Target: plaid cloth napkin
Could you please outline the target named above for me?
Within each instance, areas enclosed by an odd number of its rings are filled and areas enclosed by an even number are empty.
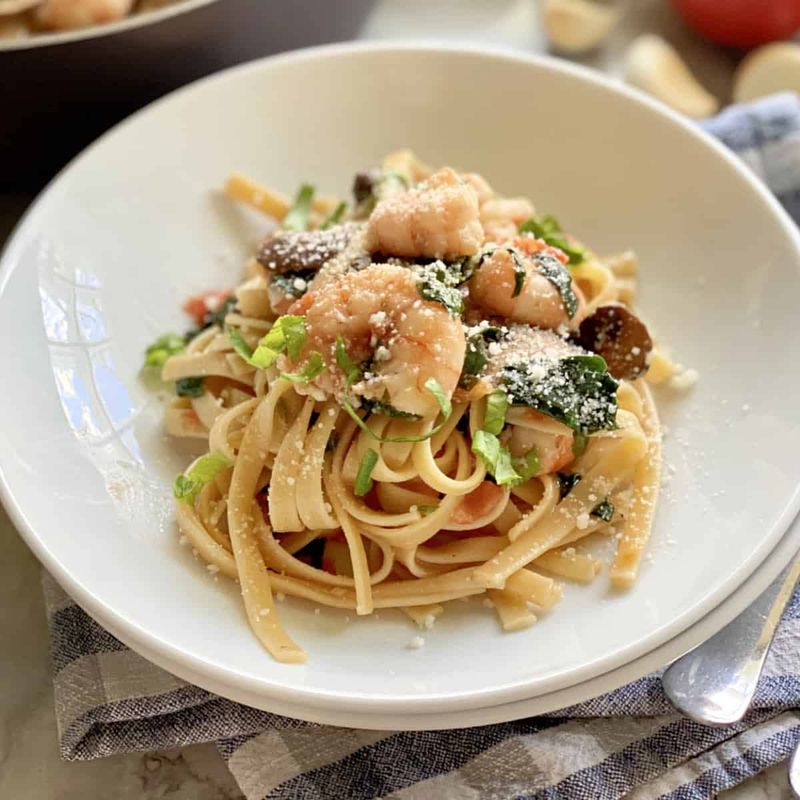
[[[47,574],[44,579],[51,636],[56,706],[63,758],[89,759],[132,750],[151,750],[214,740],[247,799],[278,798],[305,800],[392,798],[402,800],[508,800],[512,798],[635,798],[708,798],[787,757],[800,734],[800,590],[786,613],[769,656],[753,708],[742,723],[723,729],[706,728],[673,713],[662,692],[658,675],[650,675],[603,696],[547,716],[469,729],[428,732],[377,732],[319,726],[252,709],[221,698],[169,675],[126,648],[71,601]],[[796,219],[800,220],[800,101],[788,93],[726,111],[706,127],[737,152],[762,177]]]

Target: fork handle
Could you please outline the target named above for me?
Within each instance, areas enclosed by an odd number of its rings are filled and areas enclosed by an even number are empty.
[[[750,705],[771,643],[782,614],[800,577],[800,557],[784,570],[776,581],[752,604],[741,614],[715,635],[673,663],[662,675],[662,685],[667,697],[676,708],[693,720],[710,726],[725,726],[741,720]]]

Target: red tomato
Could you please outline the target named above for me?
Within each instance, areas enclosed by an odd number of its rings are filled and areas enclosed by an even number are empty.
[[[207,314],[217,310],[222,302],[232,293],[228,290],[210,290],[202,294],[190,297],[183,305],[183,309],[195,322],[199,327],[203,325]]]
[[[702,35],[721,44],[738,47],[753,47],[772,41],[789,38],[800,28],[800,0],[672,0],[673,5],[688,24]]]

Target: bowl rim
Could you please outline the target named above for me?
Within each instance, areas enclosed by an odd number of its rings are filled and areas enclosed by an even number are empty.
[[[800,255],[800,231],[778,200],[741,159],[697,125],[646,94],[581,65],[566,62],[547,55],[522,53],[492,46],[468,46],[447,42],[349,42],[316,46],[261,58],[218,71],[169,93],[127,117],[104,133],[65,165],[44,188],[16,224],[0,254],[0,265],[11,256],[29,222],[59,180],[81,160],[90,157],[95,147],[158,106],[211,83],[235,80],[240,75],[278,65],[299,64],[321,58],[346,58],[354,54],[414,53],[440,55],[449,53],[523,64],[571,76],[648,108],[665,122],[676,126],[724,160],[766,206]],[[800,486],[796,486],[762,545],[702,603],[643,640],[604,657],[600,666],[595,660],[581,670],[573,671],[567,681],[553,679],[533,688],[527,681],[465,694],[448,694],[434,700],[423,695],[397,698],[358,696],[334,691],[292,687],[297,700],[313,708],[335,707],[344,702],[354,709],[377,712],[425,710],[431,711],[487,707],[534,697],[575,686],[596,675],[611,671],[661,647],[717,608],[747,581],[777,546],[800,510]],[[201,675],[206,686],[213,683],[218,693],[257,694],[268,707],[270,697],[279,702],[286,698],[287,688],[283,683],[221,667],[169,643],[113,609],[68,574],[30,524],[12,494],[7,475],[0,460],[0,500],[28,546],[73,599],[104,626],[133,649],[150,653],[153,660],[169,664],[176,674],[198,684]],[[0,300],[15,269],[0,272]],[[719,623],[708,635],[723,627]]]
[[[198,9],[219,1],[217,0],[178,0],[161,8],[130,15],[114,22],[98,24],[74,30],[49,33],[38,33],[19,39],[0,40],[0,58],[3,52],[12,52],[30,50],[50,46],[58,46],[123,33],[130,30],[146,27]]]

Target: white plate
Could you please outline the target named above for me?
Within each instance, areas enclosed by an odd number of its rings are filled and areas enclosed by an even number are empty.
[[[737,589],[775,546],[798,508],[800,429],[795,411],[800,379],[777,355],[797,340],[795,318],[800,296],[799,234],[771,196],[722,148],[650,101],[577,68],[542,59],[440,49],[347,45],[308,51],[258,62],[195,84],[153,105],[103,137],[57,178],[27,215],[3,257],[0,293],[0,375],[0,470],[6,503],[32,548],[76,600],[126,642],[224,694],[258,698],[263,706],[284,702],[310,708],[413,714],[497,706],[576,685],[634,660],[679,635]],[[635,589],[611,595],[601,579],[590,588],[571,587],[559,608],[530,631],[504,636],[481,603],[455,604],[417,651],[405,648],[415,631],[395,613],[364,620],[286,602],[286,623],[311,656],[303,667],[276,664],[263,652],[246,626],[234,585],[213,579],[176,542],[168,486],[185,457],[159,433],[160,405],[136,377],[144,345],[161,331],[183,326],[178,301],[200,288],[233,284],[256,235],[251,221],[213,192],[230,170],[241,170],[289,192],[304,178],[329,191],[345,191],[354,172],[399,145],[410,145],[433,163],[447,162],[484,172],[504,193],[525,193],[601,252],[634,246],[642,258],[643,308],[664,341],[702,374],[699,385],[685,396],[659,398],[669,433],[665,460],[676,469],[660,506],[649,560]]]
[[[231,699],[295,718],[318,723],[354,728],[380,730],[438,730],[492,724],[552,713],[611,691],[652,672],[669,663],[707,639],[738,615],[766,589],[800,548],[800,519],[796,519],[776,547],[742,586],[695,624],[674,638],[642,656],[611,671],[569,687],[518,701],[483,707],[430,713],[370,712],[350,709],[346,703],[333,708],[316,708],[297,704],[286,700],[270,699],[266,704],[261,696],[237,690],[235,694],[227,693]],[[211,691],[219,692],[219,686],[205,676],[183,671],[184,678]],[[142,651],[140,652],[166,670],[177,673],[181,670],[157,655]]]

